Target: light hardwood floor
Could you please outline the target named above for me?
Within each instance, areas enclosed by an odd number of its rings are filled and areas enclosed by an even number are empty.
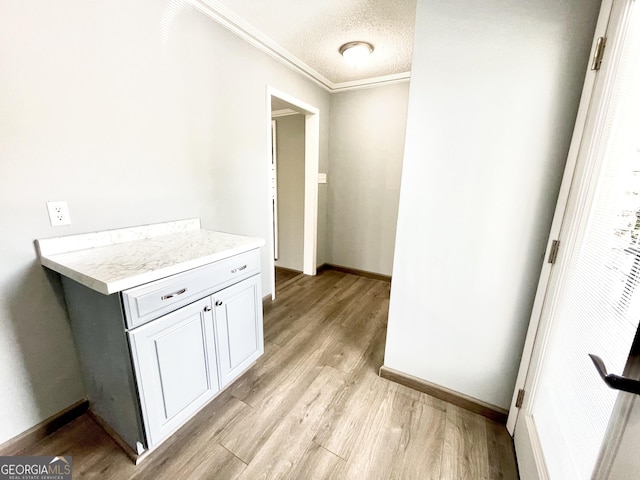
[[[280,290],[280,288],[285,286],[294,279],[303,274],[301,272],[285,268],[275,267],[275,277],[277,290],[277,294]]]
[[[301,277],[283,287],[276,301],[265,306],[265,355],[246,373],[136,467],[112,440],[85,414],[22,453],[26,455],[73,455],[74,478],[119,479],[346,479],[350,480],[389,479],[421,480],[426,479],[518,479],[511,439],[502,425],[442,401],[378,377],[377,370],[382,365],[389,297],[389,283],[328,270],[315,277]]]

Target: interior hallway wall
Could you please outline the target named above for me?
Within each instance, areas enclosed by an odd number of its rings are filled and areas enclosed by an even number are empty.
[[[391,276],[393,262],[400,183],[406,126],[409,83],[404,82],[393,85],[335,93],[331,97],[330,145],[330,174],[328,180],[328,196],[327,259],[328,263]]]
[[[385,359],[386,366],[508,410],[572,133],[600,4],[599,0],[533,0],[525,3],[518,0],[418,0],[409,106]]]

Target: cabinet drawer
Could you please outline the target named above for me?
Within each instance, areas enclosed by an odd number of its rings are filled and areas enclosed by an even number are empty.
[[[127,328],[134,328],[180,307],[258,273],[260,269],[260,251],[256,249],[160,280],[127,290],[122,292],[122,297],[126,320]]]

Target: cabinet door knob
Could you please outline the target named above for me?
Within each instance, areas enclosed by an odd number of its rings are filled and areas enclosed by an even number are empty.
[[[211,307],[207,305],[207,306],[204,307],[204,311],[206,312],[210,312],[212,309]]]
[[[223,302],[219,300],[215,302],[215,303],[216,306],[220,306],[224,303]]]

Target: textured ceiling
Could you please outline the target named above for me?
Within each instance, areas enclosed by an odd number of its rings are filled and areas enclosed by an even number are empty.
[[[415,18],[416,0],[272,0],[267,2],[263,0],[216,0],[221,5],[335,85],[358,81],[366,84],[367,80],[410,72]],[[366,41],[374,45],[375,50],[364,65],[355,68],[347,64],[338,51],[340,46],[350,41]]]

